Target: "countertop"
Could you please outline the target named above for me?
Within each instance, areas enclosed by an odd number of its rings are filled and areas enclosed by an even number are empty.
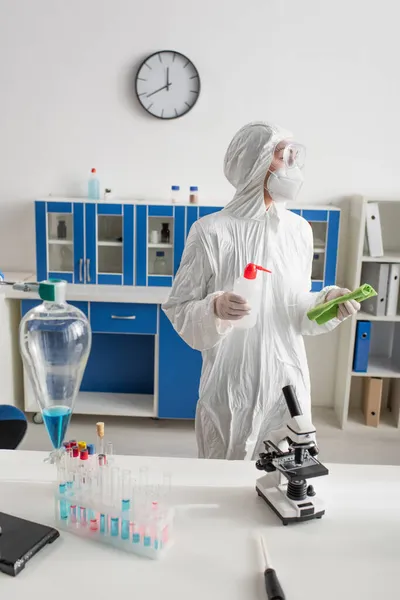
[[[168,298],[171,289],[167,287],[146,287],[106,285],[89,285],[67,284],[67,300],[102,302],[137,303],[152,304],[163,304]],[[15,290],[10,286],[0,286],[0,294],[3,294],[6,298],[15,299],[38,299],[38,295],[33,292],[24,292]],[[22,272],[4,272],[5,280],[10,281],[36,281],[36,276],[34,273]]]
[[[264,537],[288,600],[372,600],[398,597],[398,566],[400,562],[400,512],[397,505],[400,492],[400,467],[378,466],[330,465],[330,475],[313,481],[317,492],[327,503],[327,511],[322,520],[283,527],[272,512],[256,494],[254,487],[258,473],[253,463],[123,456],[117,458],[117,465],[137,471],[143,464],[160,472],[167,471],[172,474],[173,496],[177,505],[175,544],[161,561],[156,562],[126,554],[62,532],[61,538],[34,557],[16,579],[0,574],[1,595],[8,600],[37,596],[44,600],[64,600],[77,597],[94,597],[100,600],[142,598],[149,600],[171,599],[178,600],[265,600],[259,539],[261,533]],[[0,510],[49,524],[53,523],[52,481],[55,475],[54,467],[43,463],[46,453],[3,450],[0,454]]]

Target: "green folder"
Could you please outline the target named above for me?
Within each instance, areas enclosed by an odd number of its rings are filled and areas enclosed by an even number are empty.
[[[317,324],[322,325],[331,320],[337,317],[338,305],[350,300],[354,300],[360,302],[377,295],[377,292],[369,284],[364,284],[352,292],[322,304],[317,305],[306,314],[311,321],[315,320]]]

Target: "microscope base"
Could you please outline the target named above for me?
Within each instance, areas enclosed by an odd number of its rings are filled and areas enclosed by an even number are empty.
[[[298,502],[291,500],[286,496],[287,485],[281,485],[277,487],[264,487],[263,477],[258,480],[256,486],[257,494],[264,499],[264,500],[281,520],[284,526],[291,523],[307,521],[315,519],[320,519],[325,513],[325,509],[322,501],[315,496],[306,498],[305,500]]]

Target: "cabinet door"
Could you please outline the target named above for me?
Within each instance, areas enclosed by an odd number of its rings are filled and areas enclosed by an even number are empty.
[[[142,262],[137,274],[145,275],[146,285],[168,287],[172,286],[172,281],[174,270],[174,259],[176,248],[177,230],[176,213],[184,210],[184,208],[164,205],[152,205],[147,207],[146,219],[147,227],[145,230],[145,236],[141,234],[139,239],[141,243],[146,248],[142,252]]]
[[[316,209],[314,210],[303,210],[302,215],[310,224],[313,230],[314,242],[314,256],[312,278],[312,291],[320,291],[324,286],[336,284],[336,274],[339,234],[340,210],[324,210]]]
[[[124,263],[123,240],[124,236],[123,215],[123,208],[121,204],[98,204],[95,230],[96,231],[97,269],[97,280],[98,284],[122,285],[123,281]]]
[[[334,285],[336,282],[336,276],[338,253],[340,219],[340,213],[338,210],[334,211],[329,211],[328,229],[328,233],[326,251],[325,281],[325,285]]]
[[[85,283],[85,261],[84,234],[84,207],[83,203],[73,203],[73,242],[74,264],[74,284],[81,284]]]
[[[84,277],[85,283],[92,284],[97,284],[97,253],[96,242],[97,238],[96,223],[96,205],[93,203],[89,203],[85,205],[85,235],[86,239],[85,250],[85,258]]]
[[[324,287],[326,258],[327,237],[328,223],[328,211],[324,210],[316,209],[314,210],[302,210],[302,217],[306,219],[312,227],[314,243],[314,253],[312,269],[312,286],[311,291],[319,291]]]
[[[38,281],[42,281],[48,278],[47,259],[47,229],[46,220],[47,218],[46,201],[35,201],[35,224],[36,246],[36,273]]]
[[[51,201],[46,203],[47,207],[47,216],[46,220],[47,230],[46,242],[47,250],[47,277],[54,278],[62,279],[72,284],[74,280],[74,229],[73,206],[71,202],[57,202]]]
[[[201,353],[191,349],[177,334],[165,314],[160,309],[159,349],[158,418],[194,419],[197,402],[202,360]]]

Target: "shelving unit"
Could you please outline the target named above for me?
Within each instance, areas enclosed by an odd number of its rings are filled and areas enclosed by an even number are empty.
[[[340,334],[335,395],[335,411],[341,428],[345,428],[348,423],[365,427],[361,411],[361,401],[363,385],[367,377],[379,378],[383,380],[384,390],[382,401],[381,426],[400,427],[399,405],[400,401],[400,309],[395,316],[375,316],[361,310],[357,315],[345,321],[340,327]],[[400,263],[400,237],[398,233],[398,225],[400,221],[400,200],[390,200],[368,199],[357,195],[350,202],[348,230],[348,241],[345,282],[348,289],[354,289],[369,281],[361,281],[363,264],[372,262],[379,263]],[[369,256],[367,247],[366,226],[366,206],[368,202],[378,202],[380,206],[381,223],[384,251],[384,256],[378,258]],[[357,326],[358,321],[371,321],[371,344],[367,372],[357,372],[353,370],[353,360]]]

